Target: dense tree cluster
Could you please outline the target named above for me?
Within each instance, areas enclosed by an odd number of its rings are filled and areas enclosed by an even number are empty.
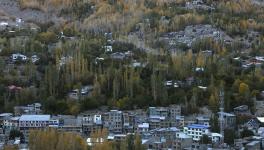
[[[133,135],[129,135],[123,140],[119,142],[111,141],[107,140],[108,133],[106,129],[98,130],[94,131],[90,138],[90,146],[88,146],[85,140],[80,136],[76,134],[72,133],[68,133],[60,132],[55,129],[48,129],[44,131],[35,130],[31,131],[30,130],[29,141],[29,148],[33,150],[49,150],[47,149],[58,150],[104,150],[145,150],[145,148],[141,143],[141,139],[139,135],[137,134]],[[9,150],[16,149],[15,147],[6,147],[6,150]]]
[[[29,140],[29,148],[33,150],[78,150],[87,150],[87,148],[86,141],[80,136],[73,133],[67,133],[59,132],[54,129],[49,129],[45,131],[36,130],[32,131],[30,131]]]
[[[1,76],[1,83],[0,89],[2,92],[1,96],[2,110],[11,110],[13,105],[22,105],[41,100],[44,105],[47,112],[54,113],[76,114],[83,110],[95,108],[102,105],[107,105],[111,107],[117,107],[121,109],[131,109],[135,107],[144,108],[153,105],[183,104],[189,107],[201,107],[207,105],[214,111],[218,111],[218,96],[220,81],[225,81],[226,101],[226,109],[231,111],[233,107],[243,104],[247,104],[251,107],[254,106],[251,98],[258,95],[263,86],[263,79],[261,68],[242,70],[232,58],[228,51],[228,47],[223,47],[210,40],[198,41],[193,44],[192,50],[189,50],[170,54],[166,52],[162,55],[158,55],[145,52],[131,44],[120,42],[113,43],[113,50],[121,52],[132,51],[134,54],[133,58],[128,58],[122,61],[111,59],[109,54],[105,53],[103,46],[107,42],[104,36],[96,35],[83,36],[81,40],[67,41],[60,40],[56,49],[51,52],[47,52],[46,42],[41,41],[41,58],[38,64],[25,63],[17,66],[9,71],[9,76]],[[79,101],[69,99],[66,94],[73,89],[78,89],[85,85],[93,85],[94,87],[91,97],[83,99]],[[8,91],[4,85],[13,85],[24,87],[21,91],[15,93]],[[178,81],[182,82],[178,88],[168,87],[164,84],[169,80]],[[131,67],[134,59],[144,64],[144,67]],[[205,55],[202,51],[208,49],[212,49],[214,53],[210,56]],[[95,64],[96,57],[105,57],[104,61]],[[209,88],[205,91],[198,88],[198,86],[205,86]],[[65,64],[61,64],[61,60],[65,56],[67,60]],[[197,72],[196,68],[202,68],[205,70]],[[30,54],[31,50],[25,53]],[[2,65],[3,70],[6,67]],[[11,54],[11,51],[6,54]]]
[[[92,146],[88,148],[90,148],[92,150],[103,150],[101,149],[108,150],[144,150],[146,149],[144,145],[143,146],[141,142],[141,138],[138,133],[134,135],[132,134],[128,135],[127,137],[119,142],[109,141],[107,139],[108,134],[106,129],[101,129],[103,130],[98,130],[94,132],[91,136],[91,140]],[[101,143],[98,143],[98,141],[101,141]]]
[[[227,32],[231,37],[244,36],[250,31],[263,32],[263,9],[247,0],[239,1],[206,1],[207,5],[215,6],[216,10],[210,12],[201,10],[194,11],[183,8],[185,4],[184,0],[173,1],[168,0],[162,1],[156,0],[152,1],[96,0],[88,2],[71,0],[64,1],[56,0],[39,1],[35,0],[20,0],[22,8],[33,8],[42,7],[41,10],[46,11],[45,7],[61,5],[59,11],[66,16],[72,13],[74,17],[80,19],[78,23],[74,22],[64,24],[60,26],[53,26],[53,23],[40,23],[40,33],[26,32],[17,32],[17,36],[12,35],[1,37],[0,44],[4,47],[1,54],[4,58],[16,52],[23,53],[29,55],[38,54],[40,61],[35,64],[27,62],[22,63],[16,62],[13,68],[5,65],[6,61],[0,58],[0,103],[1,111],[12,111],[12,107],[16,105],[22,105],[37,101],[43,102],[46,112],[53,113],[77,114],[83,110],[96,108],[102,105],[124,109],[131,109],[137,107],[143,108],[156,105],[181,104],[188,108],[184,113],[194,113],[198,111],[198,107],[208,106],[214,112],[218,112],[219,91],[221,82],[225,83],[223,88],[226,92],[225,97],[225,111],[231,111],[233,107],[243,104],[248,104],[254,111],[253,97],[259,98],[260,91],[264,89],[263,66],[258,68],[252,67],[241,69],[241,62],[231,59],[239,55],[243,59],[249,57],[240,53],[244,43],[236,40],[228,46],[221,41],[216,41],[210,38],[198,39],[189,47],[183,44],[179,46],[179,50],[174,53],[168,52],[165,45],[157,40],[159,36],[166,32],[183,30],[187,25],[208,23]],[[90,97],[73,101],[66,94],[73,89],[78,89],[86,85],[93,85],[94,89]],[[248,50],[251,56],[261,55],[264,47],[264,38],[261,34],[253,40],[252,46]],[[131,51],[134,55],[121,61],[112,59],[110,53],[105,51],[105,45],[112,45],[113,52],[124,52]],[[14,92],[8,90],[7,85],[14,85],[22,87],[22,90]],[[112,31],[112,36],[116,41],[109,41],[104,33]],[[166,81],[178,82],[179,87],[167,86]],[[212,50],[211,56],[203,54],[204,50]],[[142,66],[132,67],[135,61],[140,62]],[[139,34],[138,38],[127,38],[134,34]],[[154,48],[155,52],[145,52]],[[97,63],[97,58],[105,58]],[[221,15],[226,12],[232,15]],[[204,86],[206,90],[197,87]]]

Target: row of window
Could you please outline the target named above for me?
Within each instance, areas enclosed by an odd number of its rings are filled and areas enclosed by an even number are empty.
[[[190,132],[189,130],[188,134],[191,134],[202,135],[202,133]]]
[[[26,127],[26,126],[31,127],[33,126],[38,127],[42,127],[47,125],[43,123],[38,124],[26,123],[22,123],[20,124],[19,125],[19,126]]]
[[[192,136],[192,138],[199,139],[199,136]]]
[[[193,128],[189,128],[188,130],[197,131],[202,131],[202,129]]]
[[[20,121],[20,123],[49,123],[51,121]]]

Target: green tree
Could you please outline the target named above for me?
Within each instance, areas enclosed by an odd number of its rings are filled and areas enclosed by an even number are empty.
[[[40,42],[47,44],[54,43],[57,41],[57,35],[53,32],[47,31],[49,32],[43,32],[38,35],[37,38]]]
[[[203,144],[210,144],[211,143],[211,139],[207,136],[209,135],[204,135],[206,134],[202,135],[201,140],[200,138],[200,143]]]
[[[219,132],[220,131],[219,128],[220,130],[219,124],[219,120],[217,116],[215,115],[210,118],[211,131],[214,132]]]
[[[232,129],[225,129],[224,134],[225,135],[224,138],[224,142],[228,144],[229,145],[233,145],[234,143],[235,135],[235,131]]]
[[[14,129],[10,131],[9,135],[9,139],[12,140],[13,140],[18,137],[21,139],[25,138],[24,137],[23,133],[17,130]]]
[[[247,137],[254,136],[254,135],[253,131],[246,129],[244,129],[240,134],[242,138]]]
[[[134,137],[133,135],[128,135],[128,137],[126,139],[128,147],[128,150],[134,150],[135,146],[134,143],[134,139],[133,141]]]

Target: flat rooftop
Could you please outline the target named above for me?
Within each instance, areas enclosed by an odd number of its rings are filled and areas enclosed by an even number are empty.
[[[49,121],[51,117],[49,116],[51,115],[22,115],[19,120],[20,121]]]
[[[205,129],[209,128],[209,126],[198,124],[192,124],[188,126],[188,128],[192,128]]]

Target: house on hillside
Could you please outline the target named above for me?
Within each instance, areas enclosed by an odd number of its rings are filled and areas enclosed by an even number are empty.
[[[28,57],[25,55],[18,53],[14,54],[13,53],[10,57],[13,62],[21,61],[24,62],[28,60]]]
[[[76,100],[80,98],[81,98],[81,99],[89,96],[93,90],[93,86],[91,85],[88,85],[81,87],[81,89],[75,89],[69,92],[68,95],[71,99],[76,99]]]
[[[111,59],[118,60],[124,60],[126,56],[125,54],[120,52],[115,52],[117,53],[112,53],[110,56]]]

